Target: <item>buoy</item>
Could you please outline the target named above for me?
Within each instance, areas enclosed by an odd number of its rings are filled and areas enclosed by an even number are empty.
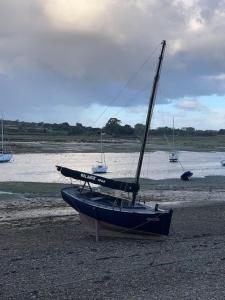
[[[193,174],[191,171],[187,171],[185,172],[180,176],[181,180],[186,181],[188,181]]]

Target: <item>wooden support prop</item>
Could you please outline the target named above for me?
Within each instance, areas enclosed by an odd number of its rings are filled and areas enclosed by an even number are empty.
[[[98,220],[95,219],[95,228],[96,238],[96,242],[100,241],[99,240],[99,224]]]

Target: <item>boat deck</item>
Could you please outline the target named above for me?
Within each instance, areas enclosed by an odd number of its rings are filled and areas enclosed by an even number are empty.
[[[98,192],[86,190],[87,189],[82,190],[79,188],[73,188],[74,192],[72,193],[76,194],[79,192],[81,197],[86,200],[89,201],[94,202],[94,203],[114,208],[118,207],[119,208],[134,209],[146,210],[146,206],[136,202],[134,208],[131,204],[131,200],[125,199],[126,198],[121,198]],[[147,208],[151,209],[150,207]]]

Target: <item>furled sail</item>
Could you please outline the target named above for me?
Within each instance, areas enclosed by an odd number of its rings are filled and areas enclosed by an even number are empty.
[[[129,192],[137,193],[139,189],[139,185],[135,183],[131,183],[114,180],[106,178],[92,174],[87,173],[59,166],[56,166],[58,171],[60,171],[63,176],[75,179],[80,180],[87,182],[91,182],[91,183],[99,185],[113,189]]]

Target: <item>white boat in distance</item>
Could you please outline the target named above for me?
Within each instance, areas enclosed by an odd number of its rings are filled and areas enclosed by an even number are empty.
[[[172,162],[178,162],[178,152],[174,151],[170,153],[169,157],[169,161]]]
[[[101,130],[101,138],[100,142],[101,146],[101,160],[99,161],[97,161],[97,165],[93,166],[92,169],[92,173],[107,173],[108,167],[106,164],[105,160],[105,156],[103,152],[103,144],[102,137],[103,133],[102,132],[102,128]]]
[[[172,150],[170,154],[169,155],[169,162],[178,162],[178,153],[175,149],[174,133],[174,117],[173,120],[173,141]]]
[[[92,172],[95,173],[107,173],[108,168],[107,165],[100,162],[99,163],[99,164],[95,166],[92,167]]]
[[[0,163],[3,163],[10,162],[10,161],[12,158],[12,154],[9,152],[4,150],[4,127],[3,118],[1,121],[1,143],[0,158]]]
[[[5,153],[1,152],[0,155],[0,163],[9,162],[10,162],[12,158],[12,154],[10,153]]]

